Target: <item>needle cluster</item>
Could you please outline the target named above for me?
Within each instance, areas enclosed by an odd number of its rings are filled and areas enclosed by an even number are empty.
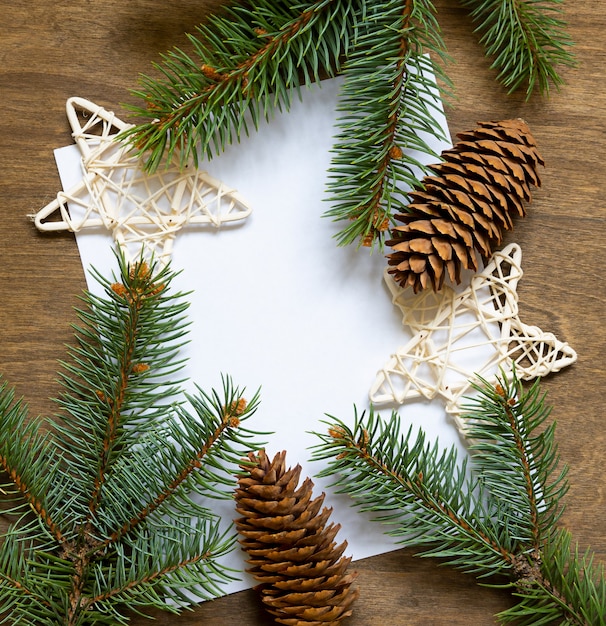
[[[470,10],[470,14],[477,26],[476,31],[481,34],[481,42],[484,46],[488,56],[493,59],[491,67],[499,72],[497,78],[511,93],[525,86],[527,99],[536,90],[542,93],[548,93],[552,86],[558,88],[564,82],[555,68],[572,64],[570,46],[572,42],[562,18],[562,0],[462,0],[462,4]]]
[[[4,382],[0,389],[0,512],[7,523],[0,535],[0,622],[45,625],[127,624],[126,607],[137,612],[152,607],[177,612],[195,599],[214,597],[231,575],[217,560],[235,547],[235,533],[221,524],[208,498],[231,498],[241,456],[256,447],[253,433],[243,425],[259,404],[256,393],[248,402],[227,377],[222,390],[182,395],[179,374],[184,362],[177,356],[187,328],[184,299],[169,290],[173,276],[167,268],[156,273],[144,262],[128,265],[120,258],[120,276],[114,283],[98,276],[105,295],[84,294],[74,344],[61,372],[60,415],[49,419],[28,417],[27,407]]]
[[[452,85],[444,68],[448,57],[435,7],[430,0],[310,0],[294,3],[270,0],[249,3],[232,3],[188,35],[191,52],[176,48],[166,53],[155,67],[160,77],[143,76],[140,88],[134,91],[144,104],[132,108],[140,121],[124,134],[145,160],[149,170],[156,169],[166,154],[184,163],[214,156],[271,117],[275,110],[288,110],[301,88],[342,73],[344,82],[338,106],[337,127],[328,184],[331,207],[326,215],[346,224],[336,237],[340,244],[382,245],[395,211],[405,208],[407,190],[427,172],[419,161],[419,153],[432,154],[431,141],[444,138],[435,114],[442,104],[431,73],[438,77],[444,95],[449,95]],[[478,25],[487,54],[493,59],[499,80],[512,90],[526,87],[527,97],[536,91],[543,93],[563,82],[558,70],[574,62],[561,13],[561,0],[466,0],[464,4]]]
[[[509,382],[502,380],[495,386],[483,381],[479,395],[468,408],[470,456],[461,460],[455,449],[443,450],[438,443],[429,443],[422,429],[415,437],[411,430],[402,437],[397,412],[386,420],[371,411],[368,416],[356,416],[353,428],[339,420],[329,422],[328,432],[318,435],[322,442],[315,447],[314,459],[330,459],[321,475],[332,477],[340,493],[349,494],[360,509],[371,512],[403,546],[418,548],[421,556],[440,558],[442,562],[473,574],[484,584],[499,584],[511,590],[518,603],[497,616],[500,622],[532,625],[556,623],[594,626],[606,624],[606,587],[603,566],[594,564],[591,552],[580,555],[568,531],[557,526],[563,507],[561,501],[567,489],[566,470],[559,467],[553,424],[544,424],[549,412],[537,384],[526,391],[515,378]]]

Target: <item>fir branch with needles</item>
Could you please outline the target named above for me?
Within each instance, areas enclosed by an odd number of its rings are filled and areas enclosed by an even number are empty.
[[[496,616],[500,623],[529,625],[558,623],[582,626],[606,625],[606,587],[603,564],[595,564],[590,550],[580,556],[568,531],[557,526],[567,488],[566,469],[559,466],[554,424],[545,424],[550,411],[537,383],[526,391],[515,376],[509,382],[503,376],[495,386],[483,381],[476,387],[479,394],[466,408],[469,427],[470,456],[460,459],[456,449],[442,450],[438,442],[429,443],[424,432],[402,434],[400,416],[395,412],[386,420],[371,410],[367,416],[356,416],[353,427],[333,418],[328,423],[328,433],[315,433],[322,441],[314,447],[313,460],[329,461],[319,476],[330,477],[338,492],[349,494],[358,508],[371,513],[402,546],[418,548],[420,556],[431,557],[476,576],[481,584],[497,584],[509,589],[518,603]]]
[[[324,77],[335,75],[339,68],[339,58],[347,55],[356,18],[353,4],[339,0],[316,0],[305,5],[260,0],[253,8],[242,5],[228,6],[225,15],[215,15],[197,28],[197,34],[187,36],[194,50],[191,55],[177,48],[163,55],[163,63],[154,65],[165,76],[163,81],[147,76],[142,78],[142,89],[133,92],[144,100],[145,107],[133,107],[134,113],[152,120],[142,122],[125,133],[141,153],[146,155],[148,169],[155,170],[166,151],[170,159],[177,152],[182,164],[191,158],[197,165],[200,152],[210,158],[247,131],[250,123],[256,130],[262,120],[268,120],[275,108],[289,110],[292,94],[303,84],[308,86]]]
[[[207,499],[232,497],[241,456],[263,445],[245,424],[258,407],[258,393],[247,402],[242,391],[226,376],[221,391],[182,393],[179,376],[185,361],[178,356],[188,330],[183,295],[169,293],[174,273],[139,262],[129,265],[120,257],[120,276],[113,282],[96,275],[103,288],[103,296],[85,293],[75,332],[76,340],[61,371],[60,415],[52,418],[33,418],[5,381],[0,388],[0,512],[8,521],[7,530],[0,535],[0,616],[11,623],[73,626],[89,624],[126,624],[129,620],[125,607],[138,613],[153,607],[176,612],[191,604],[193,598],[214,598],[234,575],[219,560],[235,547],[235,532],[223,525]]]
[[[558,89],[563,83],[563,79],[555,69],[559,66],[569,66],[574,63],[569,49],[573,42],[567,32],[562,10],[563,0],[461,0],[462,4],[470,10],[470,14],[477,26],[476,31],[482,34],[480,42],[484,45],[487,56],[493,59],[492,68],[499,71],[497,78],[511,93],[525,87],[527,100],[537,90],[542,93],[548,93],[552,86]]]
[[[342,74],[344,83],[338,104],[337,128],[326,196],[333,201],[325,216],[346,224],[336,236],[338,243],[381,247],[395,215],[406,202],[407,192],[428,172],[418,159],[419,152],[431,154],[431,139],[442,139],[443,132],[434,113],[441,105],[440,95],[449,97],[454,89],[446,70],[448,54],[442,37],[439,16],[431,0],[310,0],[293,4],[280,1],[264,0],[253,3],[232,2],[188,35],[190,52],[177,47],[167,52],[154,66],[159,76],[143,75],[139,88],[132,91],[143,103],[130,107],[137,122],[122,135],[144,159],[148,170],[157,169],[165,156],[178,159],[182,165],[211,158],[270,118],[275,110],[289,110],[293,98],[321,79]],[[562,0],[462,0],[477,25],[487,55],[493,57],[498,80],[512,91],[525,88],[528,97],[535,92],[545,94],[564,82],[560,70],[575,63],[561,10]],[[441,95],[427,77],[432,72],[439,80]]]
[[[337,235],[337,241],[344,245],[358,241],[369,247],[375,241],[382,242],[383,234],[388,230],[393,214],[405,209],[406,196],[398,190],[414,187],[420,172],[427,171],[417,158],[419,153],[436,155],[432,150],[426,137],[445,139],[435,119],[436,112],[441,110],[440,96],[433,82],[422,77],[432,74],[440,78],[444,86],[450,84],[441,64],[447,57],[431,3],[422,1],[383,0],[369,4],[357,30],[356,43],[344,66],[344,83],[340,96],[336,141],[329,176],[330,207],[325,216],[349,222]],[[432,56],[423,53],[432,50]]]

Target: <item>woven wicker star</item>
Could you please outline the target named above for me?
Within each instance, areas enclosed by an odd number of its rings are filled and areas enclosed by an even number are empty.
[[[518,244],[511,244],[501,251],[496,252],[482,271],[473,275],[467,288],[458,291],[446,285],[439,293],[429,290],[417,294],[398,285],[389,274],[385,272],[385,280],[392,294],[394,303],[403,313],[403,325],[409,328],[413,335],[409,342],[397,351],[378,374],[370,392],[370,399],[375,405],[400,404],[412,399],[441,397],[459,429],[464,432],[465,428],[461,418],[461,398],[470,391],[473,380],[479,375],[490,381],[500,372],[507,376],[514,368],[519,378],[528,380],[555,372],[575,362],[578,355],[567,343],[559,341],[553,334],[523,323],[519,318],[517,286],[523,274],[521,266],[522,253]]]
[[[166,263],[170,258],[176,233],[186,225],[210,225],[218,228],[223,223],[244,220],[251,211],[239,194],[192,164],[184,168],[164,163],[152,175],[145,171],[143,163],[126,144],[117,139],[118,133],[130,127],[111,112],[85,99],[74,97],[67,101],[66,110],[74,139],[81,153],[83,176],[81,182],[65,192],[60,192],[55,199],[33,216],[37,228],[43,231],[68,230],[74,232],[90,228],[106,228],[128,258],[153,255],[160,264]]]

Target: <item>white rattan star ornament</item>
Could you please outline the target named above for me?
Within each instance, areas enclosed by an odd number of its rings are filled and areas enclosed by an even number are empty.
[[[518,377],[526,380],[556,372],[576,361],[576,353],[567,343],[559,341],[553,334],[523,323],[519,318],[517,286],[523,274],[521,267],[522,249],[516,244],[512,244],[494,254],[484,269],[472,277],[467,288],[456,291],[447,285],[438,293],[428,290],[415,294],[409,289],[402,289],[386,271],[385,280],[392,294],[394,303],[403,313],[403,325],[411,330],[412,338],[396,352],[378,374],[370,392],[370,398],[374,405],[401,404],[414,399],[441,397],[459,429],[464,432],[465,426],[461,418],[461,399],[471,391],[472,382],[479,376],[494,382],[497,374],[511,375],[514,368]]]
[[[176,164],[161,164],[152,175],[145,171],[142,161],[127,144],[116,139],[116,134],[130,127],[111,112],[87,100],[80,98],[69,98],[66,108],[74,139],[81,153],[83,174],[81,182],[72,188],[58,194],[55,199],[33,216],[37,228],[43,231],[68,230],[74,232],[91,228],[107,228],[128,258],[153,256],[162,265],[170,259],[175,237],[178,231],[187,225],[209,225],[217,227],[227,222],[244,220],[251,211],[239,194],[192,164],[182,169]]]

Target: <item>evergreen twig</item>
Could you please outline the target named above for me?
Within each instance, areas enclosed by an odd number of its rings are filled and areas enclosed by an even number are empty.
[[[213,598],[233,575],[217,560],[235,547],[235,533],[223,528],[218,517],[201,498],[231,498],[241,456],[258,447],[255,434],[243,425],[259,405],[257,393],[247,402],[228,377],[223,378],[223,390],[179,396],[182,382],[178,376],[185,362],[177,357],[188,326],[184,314],[187,307],[180,294],[168,293],[174,275],[166,268],[157,272],[142,261],[129,266],[120,256],[120,276],[114,283],[97,275],[105,295],[84,294],[74,343],[61,372],[60,416],[51,419],[29,418],[27,409],[5,382],[0,388],[0,511],[9,521],[8,529],[0,537],[0,616],[12,623],[73,626],[88,624],[127,624],[124,606],[136,611],[151,607],[177,612],[197,598]]]
[[[442,139],[443,131],[433,115],[441,103],[427,72],[437,74],[444,95],[449,96],[452,86],[444,67],[448,58],[435,8],[430,0],[310,0],[293,4],[281,1],[261,0],[252,4],[235,3],[203,24],[189,38],[191,53],[175,47],[154,66],[161,77],[144,76],[134,94],[143,100],[143,105],[130,107],[140,120],[123,135],[143,158],[150,171],[158,167],[164,156],[198,164],[202,156],[209,159],[271,117],[273,110],[288,110],[295,95],[321,78],[344,74],[344,83],[338,106],[337,132],[328,186],[333,204],[326,215],[348,224],[336,235],[339,244],[381,245],[394,215],[406,202],[407,190],[427,172],[418,162],[418,152],[429,153],[432,138]],[[498,79],[512,91],[525,86],[528,98],[533,92],[547,93],[551,85],[561,85],[560,68],[575,64],[561,12],[561,0],[462,0],[478,23],[487,55],[493,56]]]
[[[358,241],[370,247],[375,240],[380,242],[390,225],[392,215],[405,208],[406,196],[402,191],[415,185],[421,172],[427,171],[418,159],[419,154],[430,154],[439,159],[430,147],[428,138],[446,139],[435,121],[435,113],[441,109],[441,100],[434,82],[423,77],[437,75],[445,87],[451,85],[439,62],[447,60],[444,46],[431,2],[421,1],[384,0],[366,3],[364,16],[360,21],[355,45],[344,67],[344,83],[340,97],[336,140],[329,181],[332,205],[325,215],[350,222],[337,236],[339,244],[348,244]],[[430,50],[432,57],[423,53]]]
[[[482,36],[480,41],[484,45],[487,55],[493,59],[492,68],[500,71],[497,78],[512,93],[525,86],[528,100],[536,89],[541,93],[548,93],[552,85],[558,89],[563,83],[563,79],[556,69],[559,65],[569,66],[574,64],[570,49],[572,41],[566,30],[566,24],[562,15],[563,0],[543,0],[539,2],[535,0],[461,0],[462,4],[470,10],[470,15],[478,25],[476,29]]]
[[[166,152],[170,159],[176,152],[183,165],[190,157],[197,165],[200,152],[210,158],[248,131],[248,123],[257,129],[262,120],[268,120],[275,108],[289,110],[293,89],[319,81],[322,76],[334,76],[339,67],[340,56],[347,55],[356,19],[352,3],[344,0],[315,0],[304,5],[262,0],[252,8],[238,5],[226,8],[226,15],[215,15],[197,28],[197,34],[187,36],[195,51],[191,55],[177,48],[163,55],[163,64],[154,65],[164,76],[163,82],[145,75],[141,80],[143,89],[133,92],[144,100],[145,107],[131,107],[135,113],[148,119],[125,133],[146,158],[149,170],[157,168]]]
[[[590,551],[581,556],[571,546],[570,534],[557,528],[556,523],[563,509],[561,500],[567,489],[566,468],[559,469],[553,424],[544,426],[549,413],[537,383],[526,391],[515,377],[509,382],[504,379],[494,386],[484,381],[477,388],[480,394],[468,407],[470,458],[460,459],[455,449],[441,450],[438,443],[429,444],[422,429],[414,438],[411,428],[405,436],[401,435],[399,415],[394,412],[389,420],[384,420],[371,410],[368,416],[356,416],[353,427],[333,418],[326,433],[316,433],[322,442],[314,447],[314,460],[329,459],[329,464],[319,475],[332,477],[339,492],[349,494],[360,509],[371,512],[403,546],[421,548],[420,555],[440,558],[444,562],[475,575],[486,584],[491,580],[507,579],[505,584],[520,601],[513,607],[497,616],[502,623],[547,624],[557,619],[560,623],[593,626],[606,624],[606,586],[603,565],[594,565]]]

